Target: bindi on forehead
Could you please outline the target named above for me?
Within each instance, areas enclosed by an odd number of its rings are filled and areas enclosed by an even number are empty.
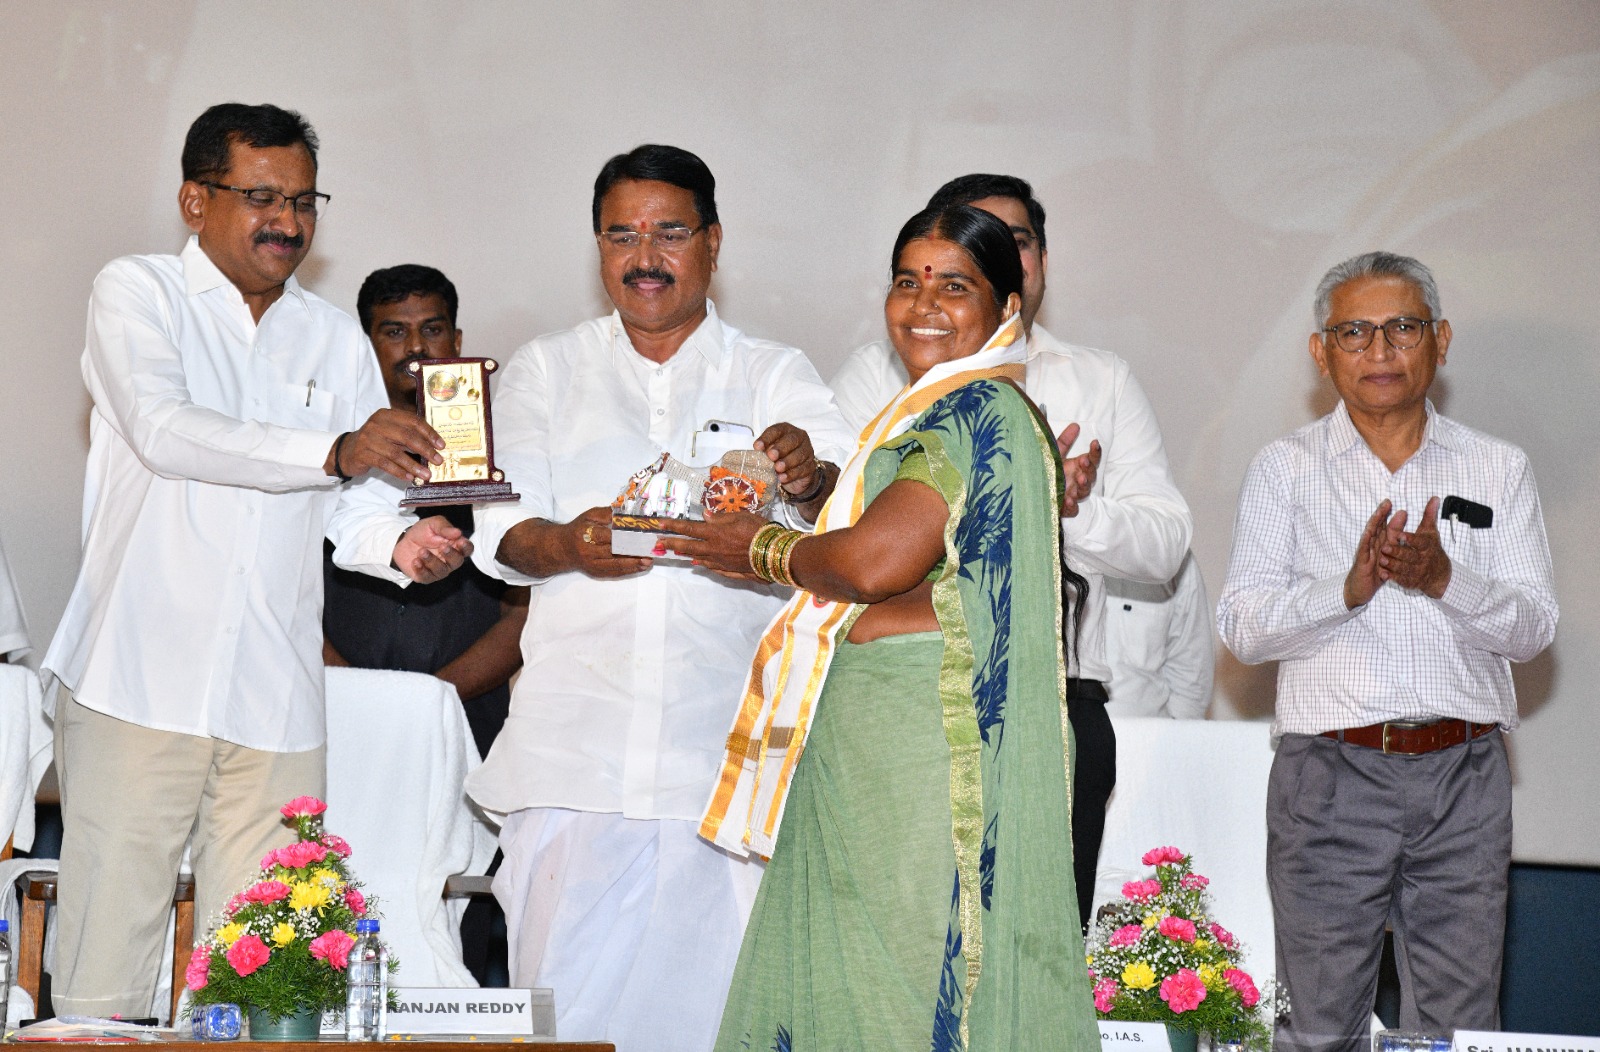
[[[931,277],[933,273],[933,268],[929,265],[925,265],[924,270],[925,276]]]

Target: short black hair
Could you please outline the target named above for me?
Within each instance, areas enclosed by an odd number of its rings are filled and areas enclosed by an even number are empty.
[[[996,304],[1003,308],[1011,293],[1022,294],[1023,270],[1014,235],[1007,224],[990,213],[965,204],[953,204],[938,208],[928,208],[912,217],[902,228],[895,242],[891,262],[891,274],[898,268],[902,251],[911,240],[936,237],[956,243],[967,252],[990,285]]]
[[[691,191],[701,224],[707,227],[718,222],[715,200],[715,178],[706,164],[695,154],[677,147],[667,145],[643,144],[630,151],[610,158],[602,168],[595,182],[592,203],[592,220],[595,233],[599,233],[602,199],[616,183],[625,179],[663,182]]]
[[[318,139],[309,122],[299,113],[269,104],[253,105],[226,103],[211,106],[190,125],[181,157],[182,174],[185,181],[200,181],[222,177],[228,170],[232,145],[237,141],[253,148],[264,148],[303,145],[308,152],[315,172],[317,161]]]
[[[450,326],[456,328],[458,297],[456,287],[443,273],[435,268],[416,264],[405,264],[374,271],[366,277],[358,293],[357,310],[362,330],[370,334],[373,321],[373,314],[375,306],[400,302],[413,295],[438,295],[443,298]]]
[[[927,208],[934,209],[954,204],[967,204],[990,197],[1004,197],[1016,199],[1024,205],[1031,225],[1038,238],[1041,250],[1046,247],[1045,210],[1034,196],[1030,183],[1017,176],[974,173],[952,179],[937,190],[928,201]]]

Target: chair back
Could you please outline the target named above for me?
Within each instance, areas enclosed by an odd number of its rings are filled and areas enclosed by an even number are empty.
[[[1117,782],[1107,810],[1105,833],[1098,861],[1094,907],[1120,898],[1123,883],[1144,878],[1153,868],[1141,864],[1141,855],[1155,846],[1174,845],[1192,855],[1194,872],[1207,876],[1214,919],[1244,942],[1246,969],[1260,985],[1275,974],[1272,911],[1266,876],[1266,793],[1273,752],[1266,722],[1113,717],[1117,743]]]
[[[328,745],[327,828],[352,844],[351,867],[368,895],[378,898],[384,937],[401,964],[395,982],[408,986],[472,987],[477,984],[463,962],[458,926],[466,900],[442,898],[446,879],[455,874],[482,874],[487,868],[495,851],[495,835],[478,817],[462,789],[465,777],[480,761],[455,687],[431,675],[331,667],[327,671]]]

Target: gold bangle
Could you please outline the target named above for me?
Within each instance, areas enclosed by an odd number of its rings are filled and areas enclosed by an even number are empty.
[[[797,531],[783,550],[781,561],[777,575],[780,582],[792,588],[798,587],[791,570],[791,559],[795,550],[806,535]]]
[[[766,571],[768,552],[774,540],[786,530],[780,523],[770,522],[763,525],[752,538],[749,550],[749,559],[752,571],[758,577],[764,580],[771,580]]]

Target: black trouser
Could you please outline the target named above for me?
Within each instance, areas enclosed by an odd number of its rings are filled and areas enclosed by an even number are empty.
[[[1076,743],[1075,765],[1073,771],[1072,840],[1076,889],[1082,925],[1088,926],[1095,885],[1098,855],[1104,831],[1106,806],[1116,782],[1116,742],[1114,729],[1105,708],[1108,696],[1105,686],[1097,680],[1069,679],[1067,691],[1068,715]]]

